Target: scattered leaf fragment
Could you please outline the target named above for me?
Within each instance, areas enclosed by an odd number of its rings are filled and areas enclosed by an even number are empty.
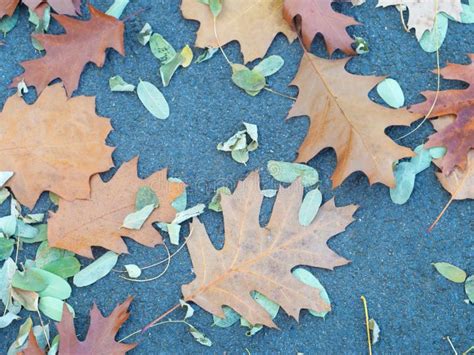
[[[206,61],[210,59],[214,56],[214,54],[218,52],[220,50],[217,48],[205,48],[202,53],[198,56],[195,62],[196,63],[198,64]]]
[[[303,268],[297,268],[291,272],[296,278],[305,284],[314,288],[319,291],[321,299],[328,305],[330,306],[331,304],[328,294],[324,287],[316,277],[312,273],[307,270]],[[329,311],[325,311],[319,312],[318,311],[309,309],[310,314],[316,317],[324,318]]]
[[[74,312],[73,311],[72,307],[65,302],[57,298],[48,296],[49,297],[41,297],[39,303],[39,310],[48,317],[58,322],[61,321],[64,311],[63,310],[65,306],[70,312]]]
[[[465,282],[465,292],[468,297],[469,301],[473,304],[474,304],[474,275],[472,275],[468,277]]]
[[[371,335],[372,345],[373,345],[379,341],[380,333],[380,329],[377,323],[374,319],[370,319],[369,322],[369,328],[371,331]]]
[[[151,26],[149,23],[145,23],[145,24],[138,34],[138,42],[144,46],[148,44],[151,38],[153,31]]]
[[[284,64],[284,61],[282,57],[277,55],[272,55],[266,58],[265,58],[256,65],[253,69],[254,70],[260,73],[265,77],[271,76],[280,70]]]
[[[193,207],[187,209],[183,211],[177,212],[176,216],[172,222],[172,224],[180,224],[185,221],[192,218],[196,217],[203,213],[206,206],[203,204],[198,204]]]
[[[222,208],[220,203],[222,194],[227,195],[231,195],[231,192],[229,188],[225,187],[219,187],[216,191],[216,192],[208,206],[209,209],[214,211],[217,212],[221,212]]]
[[[114,2],[109,8],[106,12],[107,15],[114,17],[117,19],[119,19],[123,13],[130,0],[114,0]]]
[[[176,57],[177,53],[171,44],[161,35],[155,32],[150,39],[150,48],[154,56],[160,61],[162,65],[169,63]]]
[[[432,264],[441,275],[447,279],[453,282],[458,283],[463,283],[466,279],[467,275],[465,271],[459,268],[458,267],[446,262],[438,262]]]
[[[141,209],[135,212],[133,212],[127,215],[124,220],[123,223],[122,227],[124,228],[136,230],[140,230],[141,229],[143,225],[153,212],[155,208],[155,204],[151,204],[145,206]]]
[[[117,75],[118,76],[114,76],[109,79],[109,86],[111,91],[114,92],[132,92],[135,90],[135,86],[124,81],[124,80],[121,76]]]

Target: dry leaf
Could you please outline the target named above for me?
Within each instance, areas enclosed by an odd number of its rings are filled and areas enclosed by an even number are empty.
[[[125,353],[136,347],[137,344],[126,344],[117,342],[115,338],[118,331],[123,324],[129,317],[128,308],[133,298],[129,297],[125,302],[117,306],[108,317],[104,317],[94,303],[90,313],[90,325],[85,340],[81,342],[77,338],[73,318],[66,304],[63,309],[63,316],[61,322],[56,325],[60,337],[59,348],[59,354],[74,355],[102,354],[113,355],[120,355]]]
[[[447,115],[455,115],[456,119],[453,123],[431,136],[426,145],[428,147],[443,146],[447,148],[447,153],[443,159],[440,166],[443,172],[448,176],[458,166],[461,170],[465,170],[469,151],[474,148],[474,64],[465,65],[455,64],[450,64],[441,70],[443,78],[451,80],[458,80],[466,82],[471,85],[465,90],[453,90],[441,91],[438,96],[435,107],[431,112],[430,118]],[[437,94],[433,90],[421,93],[426,97],[426,101],[417,105],[410,107],[411,111],[425,115],[429,112]],[[474,54],[470,54],[470,58],[474,61]]]
[[[26,348],[20,352],[19,353],[18,355],[45,355],[45,352],[39,346],[35,337],[32,329],[31,329],[28,336],[28,343],[27,348]]]
[[[1,18],[5,16],[12,16],[20,1],[21,0],[0,0],[0,18]]]
[[[336,152],[338,163],[332,177],[333,187],[338,187],[352,172],[361,171],[368,176],[370,184],[380,182],[390,187],[396,186],[392,167],[394,162],[405,157],[415,156],[412,151],[393,142],[384,132],[387,127],[397,125],[409,125],[421,115],[413,114],[404,109],[397,110],[384,107],[373,102],[368,97],[369,91],[384,78],[373,76],[359,76],[348,73],[344,68],[349,59],[326,60],[305,52],[298,72],[292,84],[298,86],[299,94],[296,103],[289,113],[288,118],[305,115],[310,117],[310,125],[308,133],[298,152],[297,162],[308,162],[322,150],[331,146]]]
[[[327,241],[335,235],[342,232],[353,220],[352,216],[358,207],[353,205],[340,208],[335,207],[333,199],[322,206],[317,217],[307,228],[298,224],[298,212],[303,198],[303,187],[298,180],[288,188],[280,188],[274,206],[271,218],[266,227],[260,227],[259,216],[263,196],[260,189],[259,174],[255,172],[237,185],[235,192],[231,196],[223,195],[221,203],[223,210],[225,233],[225,244],[221,250],[216,250],[210,241],[204,226],[198,219],[194,220],[190,228],[191,232],[187,243],[196,276],[195,280],[182,287],[185,302],[191,301],[218,317],[224,318],[223,305],[229,306],[252,324],[259,324],[275,327],[271,317],[251,296],[251,291],[257,291],[279,305],[291,316],[298,319],[301,309],[309,309],[317,311],[328,311],[331,307],[321,297],[319,291],[298,281],[291,272],[295,266],[304,265],[328,269],[347,264],[348,260],[338,255],[327,246]]]
[[[443,187],[452,195],[454,200],[474,199],[474,149],[471,149],[467,156],[467,163],[464,171],[456,167],[451,174],[447,176],[441,172],[436,174]],[[454,116],[446,116],[432,121],[434,128],[438,131],[442,131],[451,125],[452,125],[455,120]],[[441,160],[436,160],[435,163],[438,167],[442,167]]]
[[[137,177],[137,166],[138,158],[134,158],[120,167],[109,182],[104,183],[98,174],[91,178],[91,195],[89,200],[82,200],[70,201],[60,200],[58,211],[52,214],[48,222],[48,240],[50,246],[67,250],[86,257],[93,258],[91,246],[99,246],[118,253],[127,253],[127,245],[123,242],[122,235],[133,239],[139,243],[152,247],[162,242],[161,236],[151,223],[157,221],[170,223],[176,215],[176,210],[170,205],[184,190],[184,184],[180,183],[169,182],[167,178],[167,169],[162,170],[145,179]],[[154,211],[140,230],[130,230],[121,228],[125,217],[135,210],[135,200],[138,189],[143,186],[149,186],[156,194],[159,201],[159,207]]]
[[[352,18],[339,13],[333,10],[331,4],[336,0],[285,0],[284,9],[284,17],[288,23],[293,27],[295,16],[301,20],[300,24],[301,28],[303,44],[309,51],[314,38],[320,32],[324,38],[330,56],[337,48],[349,55],[356,54],[351,46],[353,39],[346,31],[347,26],[360,24]]]
[[[244,58],[245,63],[249,62],[255,59],[264,57],[274,38],[280,32],[284,34],[291,43],[296,37],[296,35],[282,17],[283,0],[232,0],[230,1],[224,1],[222,10],[217,19],[217,29],[219,41],[222,46],[230,42],[235,40],[239,41]],[[218,44],[216,40],[214,31],[213,16],[208,6],[196,0],[183,0],[181,7],[183,15],[186,19],[195,20],[200,22],[200,26],[197,33],[196,46],[202,48],[210,47],[217,48]]]
[[[42,7],[46,4],[50,5],[54,10],[56,12],[59,14],[74,16],[80,14],[80,10],[81,0],[23,0],[22,2],[27,6],[28,6],[30,10],[35,12],[42,11]]]
[[[409,17],[407,25],[410,29],[414,28],[418,40],[420,40],[425,31],[430,31],[434,28],[435,17],[438,13],[443,12],[461,22],[461,16],[462,8],[460,0],[383,0],[379,0],[377,6],[387,7],[388,6],[404,5],[408,7],[409,13]]]
[[[111,157],[113,148],[105,145],[105,140],[112,128],[108,119],[97,116],[95,112],[95,98],[80,96],[68,100],[60,83],[47,88],[34,104],[29,105],[16,95],[11,96],[6,102],[0,115],[0,171],[14,171],[15,175],[7,183],[19,201],[28,207],[33,208],[42,191],[50,191],[68,200],[88,198],[90,193],[89,181],[91,176],[97,173],[107,171],[113,164]]]
[[[39,95],[49,83],[58,78],[62,80],[69,97],[77,89],[81,73],[88,62],[94,62],[99,68],[104,65],[107,48],[113,48],[123,55],[125,54],[124,45],[124,23],[97,10],[90,5],[91,19],[87,21],[82,21],[62,15],[51,15],[64,27],[66,34],[59,35],[39,34],[32,35],[43,45],[47,54],[41,58],[20,63],[26,71],[13,80],[11,87],[15,87],[23,80],[30,86],[35,86]]]

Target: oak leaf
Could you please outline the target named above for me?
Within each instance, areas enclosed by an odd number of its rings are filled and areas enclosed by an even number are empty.
[[[447,176],[443,173],[438,173],[436,174],[443,187],[451,194],[453,200],[474,199],[474,149],[471,149],[467,155],[467,163],[463,171],[459,168],[455,168],[452,173]],[[454,116],[445,116],[432,121],[434,128],[438,131],[442,131],[451,125],[452,125],[455,120]],[[434,162],[438,167],[442,167],[441,161],[437,160]]]
[[[437,93],[433,91],[422,92],[427,100],[409,108],[414,112],[424,114],[431,112],[429,118],[447,115],[455,115],[456,119],[449,125],[435,134],[431,136],[426,145],[428,147],[443,146],[447,148],[447,153],[443,159],[440,166],[443,172],[447,175],[451,174],[457,166],[463,170],[465,169],[467,163],[469,151],[474,148],[474,64],[465,65],[455,64],[450,64],[441,70],[442,78],[453,80],[458,80],[466,82],[470,84],[468,88],[464,90],[448,90]],[[430,110],[437,95],[437,99],[434,108]],[[474,61],[474,54],[470,54],[470,58]]]
[[[32,329],[31,329],[28,336],[28,340],[27,347],[18,354],[20,355],[44,355],[45,351],[39,347],[38,343]]]
[[[217,31],[220,44],[223,45],[235,40],[239,41],[244,58],[245,63],[249,62],[255,59],[264,57],[274,38],[280,32],[284,34],[290,42],[296,38],[296,34],[284,20],[282,14],[283,0],[232,0],[230,1],[224,1],[222,11],[216,20]],[[200,22],[200,26],[198,31],[195,46],[202,48],[208,47],[217,48],[219,45],[214,30],[214,18],[208,6],[196,0],[183,0],[181,7],[183,15],[186,19],[195,20]]]
[[[68,308],[64,304],[63,314],[61,322],[56,324],[57,329],[60,337],[59,348],[59,354],[76,355],[87,355],[98,354],[119,355],[124,354],[137,346],[137,344],[126,344],[115,341],[116,333],[129,317],[128,308],[133,298],[129,297],[125,302],[117,306],[108,317],[104,317],[96,305],[94,304],[90,312],[90,325],[85,340],[81,342],[77,338],[73,318]]]
[[[292,26],[294,25],[295,17],[299,17],[301,21],[300,23],[303,43],[305,47],[309,50],[314,38],[320,32],[324,38],[330,56],[337,48],[349,55],[356,54],[351,45],[354,39],[345,31],[348,26],[360,24],[352,18],[339,13],[333,10],[331,4],[336,0],[285,0],[284,9],[284,17],[288,23]]]
[[[40,11],[41,13],[44,4],[48,4],[59,14],[74,16],[80,14],[80,10],[81,0],[21,0],[27,6],[28,6],[30,10],[36,12]]]
[[[67,250],[86,257],[93,258],[91,246],[99,246],[111,250],[117,253],[127,253],[127,247],[121,236],[129,237],[142,244],[152,247],[162,242],[161,236],[151,223],[157,221],[170,223],[176,215],[176,211],[171,203],[184,192],[184,183],[168,182],[166,168],[144,179],[137,177],[137,166],[138,158],[134,158],[120,167],[109,182],[104,183],[98,174],[91,178],[91,194],[89,200],[82,200],[70,201],[60,200],[58,211],[52,214],[48,222],[48,240],[50,246]],[[143,227],[138,230],[121,229],[125,217],[134,211],[136,194],[141,186],[148,186],[158,195],[159,207],[154,210]]]
[[[5,16],[12,16],[20,1],[21,0],[0,0],[0,18],[1,18]]]
[[[98,116],[95,112],[95,98],[80,96],[68,100],[65,92],[59,83],[45,89],[43,94],[31,105],[26,104],[23,99],[15,95],[8,99],[0,115],[0,171],[12,171],[16,174],[7,183],[19,201],[28,207],[33,208],[42,191],[50,191],[68,200],[88,198],[90,193],[89,179],[92,175],[109,170],[113,165],[111,156],[113,149],[105,144],[105,140],[112,128],[108,119]]]
[[[443,12],[461,22],[461,16],[462,8],[460,0],[383,0],[379,0],[377,6],[387,7],[388,6],[404,5],[408,7],[409,13],[408,23],[407,24],[410,29],[415,29],[417,39],[420,40],[425,31],[432,31],[435,23],[435,18],[437,14]]]
[[[387,127],[397,125],[408,125],[421,116],[402,109],[397,110],[384,107],[373,102],[368,97],[369,91],[384,78],[373,76],[360,76],[347,73],[344,68],[349,59],[326,60],[305,52],[297,74],[291,85],[296,85],[299,89],[299,94],[295,104],[288,114],[288,118],[305,115],[310,117],[310,126],[306,137],[299,149],[297,162],[308,162],[322,150],[330,146],[335,150],[338,162],[332,178],[333,187],[338,187],[352,172],[361,171],[368,176],[370,184],[380,182],[390,187],[395,187],[395,181],[392,167],[394,162],[402,158],[414,156],[412,151],[393,142],[384,132]]]
[[[15,87],[23,79],[28,86],[35,86],[39,95],[49,83],[58,78],[62,80],[69,97],[77,89],[82,71],[88,62],[94,62],[99,68],[104,65],[107,48],[113,48],[123,55],[125,54],[124,43],[124,23],[97,10],[90,5],[91,18],[87,22],[71,18],[67,16],[54,14],[53,16],[64,28],[66,33],[61,35],[39,34],[32,35],[42,44],[46,51],[46,55],[38,59],[22,62],[25,72],[14,79],[11,86]]]
[[[251,296],[252,291],[257,291],[279,305],[291,316],[298,319],[301,309],[310,309],[319,312],[330,310],[330,305],[321,298],[319,291],[298,281],[291,272],[294,267],[301,265],[330,269],[347,264],[349,261],[333,252],[327,245],[327,241],[335,235],[342,232],[353,220],[352,216],[357,209],[354,205],[338,208],[332,200],[323,205],[315,219],[307,228],[298,224],[298,214],[303,195],[303,188],[299,180],[287,188],[280,187],[269,223],[264,228],[259,225],[259,215],[263,197],[260,187],[259,174],[255,172],[238,184],[232,195],[222,195],[221,205],[223,210],[225,233],[224,247],[217,251],[212,244],[202,223],[195,218],[190,227],[191,232],[187,243],[196,277],[192,282],[181,287],[185,301],[191,301],[218,317],[224,318],[223,305],[229,306],[252,324],[259,324],[275,327],[271,317]]]

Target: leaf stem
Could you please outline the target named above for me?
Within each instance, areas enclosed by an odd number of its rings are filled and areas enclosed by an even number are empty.
[[[180,307],[181,307],[181,305],[178,301],[178,303],[172,307],[160,316],[145,326],[141,331],[143,333],[147,330],[152,327],[159,322],[168,315],[170,314]]]
[[[402,8],[403,5],[401,3],[399,6],[400,19],[404,29],[406,32],[410,32],[410,31],[407,26],[405,22],[405,21]]]
[[[365,319],[366,331],[367,335],[368,349],[368,354],[371,355],[372,355],[372,346],[370,330],[369,325],[369,319],[367,303],[365,296],[362,295],[360,298],[362,301],[364,309]]]
[[[164,246],[168,256],[167,257],[167,263],[165,269],[159,274],[151,278],[145,279],[135,279],[119,275],[120,278],[133,282],[148,282],[156,280],[163,276],[168,270],[170,265],[171,259],[171,255],[169,251],[169,248],[163,242],[163,246]]]
[[[51,347],[51,346],[48,335],[45,328],[43,320],[41,314],[37,308],[37,312],[39,319],[42,330],[46,340],[48,348],[49,350]]]
[[[178,323],[187,325],[189,327],[193,327],[192,324],[191,324],[184,320],[166,320],[168,321],[164,321],[154,324],[147,329],[152,328],[161,325],[173,323],[175,324]],[[130,334],[119,340],[117,341],[120,343],[135,335],[142,333],[142,330],[140,329]]]
[[[227,56],[222,47],[218,36],[217,27],[217,19],[214,15],[213,21],[214,29],[214,33],[217,44],[220,50],[223,55],[229,66],[232,66],[232,63]]]
[[[298,100],[296,98],[279,92],[272,89],[266,86],[264,89],[265,90],[272,93],[282,97],[288,98],[289,99],[294,101]]]
[[[453,351],[454,355],[458,355],[458,353],[451,340],[449,336],[447,336],[443,338],[446,339],[448,342],[450,346]]]

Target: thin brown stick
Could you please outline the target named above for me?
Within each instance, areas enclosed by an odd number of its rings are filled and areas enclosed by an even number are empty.
[[[168,315],[170,314],[180,307],[182,306],[180,305],[182,304],[178,303],[172,307],[160,316],[145,326],[141,331],[143,333],[147,330],[152,327],[159,322]]]

